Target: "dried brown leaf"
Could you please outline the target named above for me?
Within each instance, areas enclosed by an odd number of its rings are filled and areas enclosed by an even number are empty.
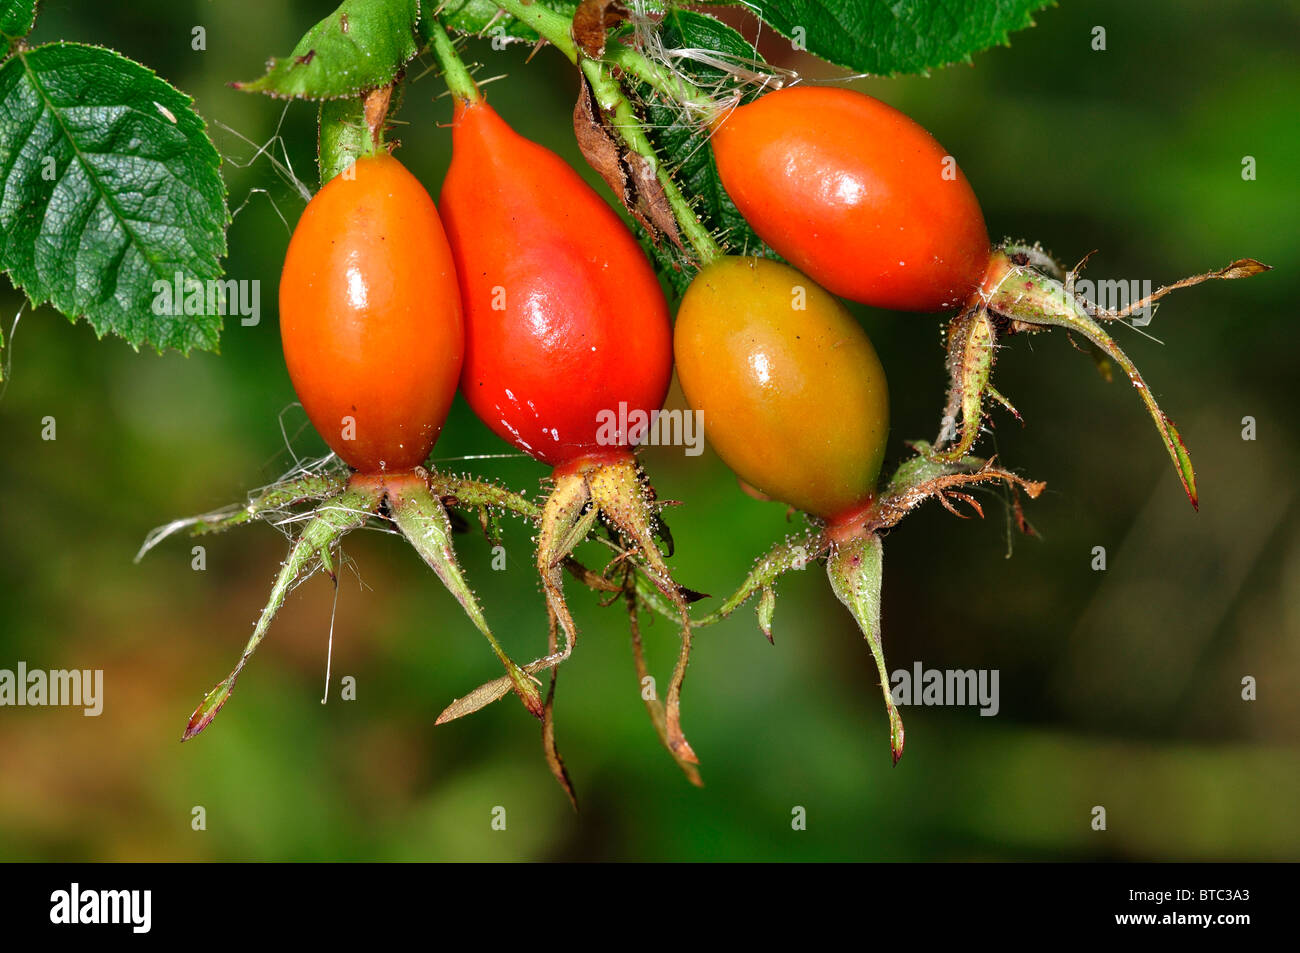
[[[380,145],[384,126],[387,117],[394,85],[390,85],[374,89],[367,93],[364,99],[364,115],[367,129],[376,148]]]
[[[625,156],[632,186],[635,192],[636,208],[630,210],[656,240],[659,235],[665,236],[679,248],[684,248],[680,235],[677,222],[663,186],[651,165],[642,155],[629,151]]]
[[[608,31],[628,17],[628,10],[620,0],[582,0],[575,11],[572,24],[572,35],[575,43],[580,51],[589,58],[598,59],[604,55]]]
[[[679,248],[683,247],[677,222],[657,174],[647,159],[628,148],[599,107],[589,82],[584,79],[573,113],[574,132],[579,148],[588,164],[601,176],[634,219],[644,228],[656,245],[664,235]]]
[[[616,139],[602,118],[590,85],[584,78],[575,107],[573,117],[575,135],[579,148],[587,162],[606,182],[623,204],[628,205],[628,173],[621,158],[621,152]]]

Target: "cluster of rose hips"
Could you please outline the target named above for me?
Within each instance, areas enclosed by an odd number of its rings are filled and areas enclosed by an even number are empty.
[[[662,408],[674,369],[689,405],[702,413],[707,439],[747,488],[809,514],[815,530],[799,558],[826,557],[833,589],[861,623],[881,672],[895,762],[903,749],[902,723],[888,693],[879,634],[880,532],[927,496],[977,504],[960,488],[995,479],[1035,494],[1040,487],[968,455],[980,429],[986,396],[1005,401],[989,384],[995,344],[1003,334],[1062,326],[1089,339],[1123,367],[1149,404],[1193,503],[1196,484],[1180,438],[1131,365],[1096,322],[1114,317],[1077,298],[1037,248],[991,247],[977,198],[950,155],[919,125],[882,102],[846,89],[795,85],[726,111],[711,122],[711,145],[721,182],[757,235],[783,259],[722,255],[702,261],[672,320],[668,301],[640,243],[611,206],[556,154],[514,132],[476,90],[455,95],[452,161],[438,201],[382,146],[324,185],[304,211],[287,250],[280,287],[281,334],[288,371],[308,418],[352,475],[277,491],[265,504],[319,500],[237,669],[205,698],[186,729],[189,738],[215,717],[291,584],[309,567],[331,567],[331,548],[343,532],[376,516],[388,520],[411,541],[459,599],[500,658],[506,674],[454,703],[441,720],[465,714],[513,691],[545,723],[546,755],[568,789],[551,722],[555,667],[569,656],[578,634],[564,598],[563,572],[625,594],[680,621],[683,646],[664,702],[650,705],[663,741],[692,778],[696,759],[680,725],[680,695],[695,625],[687,606],[697,596],[674,582],[660,546],[659,506],[634,456],[638,436],[624,422]],[[470,490],[531,517],[539,527],[536,560],[551,622],[547,653],[520,666],[498,644],[454,557],[445,503],[474,503]],[[949,425],[934,444],[921,444],[886,487],[878,485],[889,428],[885,372],[868,337],[839,298],[896,311],[956,312],[948,329]],[[551,490],[540,509],[512,493],[424,469],[458,388],[477,416],[502,439],[553,468]],[[761,625],[770,624],[772,582],[794,557],[778,547],[719,612],[725,613],[757,592]],[[586,571],[571,554],[601,527],[618,553],[612,576]],[[614,408],[628,409],[612,438],[608,421]],[[553,682],[545,699],[535,675],[550,670]]]

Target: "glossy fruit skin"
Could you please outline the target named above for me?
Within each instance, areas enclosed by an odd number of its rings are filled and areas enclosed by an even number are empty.
[[[678,311],[674,341],[679,382],[691,407],[702,412],[705,436],[719,455],[741,479],[764,494],[821,517],[834,518],[861,506],[874,494],[888,435],[888,393],[884,370],[866,333],[838,300],[791,267],[769,259],[724,257],[705,267],[689,286]],[[805,308],[797,310],[801,287]]]
[[[797,86],[767,94],[723,117],[711,137],[719,174],[729,194],[757,234],[784,258],[834,294],[875,307],[914,312],[936,312],[960,307],[981,282],[991,252],[979,201],[960,169],[931,135],[906,115],[865,94],[838,88]]]
[[[473,410],[496,434],[542,461],[555,466],[628,445],[626,428],[602,435],[597,415],[619,411],[620,402],[647,413],[661,408],[672,375],[671,324],[665,296],[643,250],[610,206],[560,157],[514,132],[485,102],[457,104],[453,129],[453,158],[440,195],[440,205],[458,269],[466,322],[466,351],[460,389]]]
[[[454,264],[434,203],[425,188],[394,158],[384,155],[356,160],[354,177],[337,176],[323,187],[304,210],[287,249],[279,290],[281,338],[290,378],[310,420],[337,455],[362,473],[406,470],[423,463],[435,443],[453,399],[463,357],[464,331]],[[344,439],[347,417],[354,419],[354,439]]]

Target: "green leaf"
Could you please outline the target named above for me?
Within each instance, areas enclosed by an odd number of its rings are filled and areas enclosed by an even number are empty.
[[[365,90],[390,84],[405,65],[417,52],[417,26],[420,15],[420,0],[345,0],[336,10],[311,28],[288,57],[272,60],[267,73],[255,81],[233,84],[237,89],[284,98],[331,99],[355,95]]]
[[[505,14],[490,0],[448,0],[437,11],[438,17],[447,28],[458,32],[483,36],[498,41],[518,41],[537,42],[540,38],[534,30]],[[576,0],[533,0],[543,6],[571,18],[578,5]],[[432,22],[432,18],[426,18],[421,28]]]
[[[678,106],[665,105],[645,86],[639,92],[646,105],[647,133],[681,190],[698,201],[694,209],[701,222],[715,234],[730,252],[777,257],[753,231],[725,191],[719,177],[706,130],[680,113]],[[685,48],[708,49],[753,64],[759,57],[740,33],[711,16],[684,10],[671,10],[663,17],[658,36],[665,50]],[[678,296],[684,293],[695,272],[678,267],[678,259],[671,245],[649,246],[654,264]],[[700,86],[713,87],[727,79],[721,69],[691,60],[683,60],[675,64]],[[759,92],[756,88],[745,97],[752,98]]]
[[[60,42],[16,53],[0,69],[0,264],[36,306],[47,302],[74,319],[83,315],[100,336],[112,330],[137,348],[144,343],[188,352],[191,348],[216,349],[221,325],[220,313],[187,314],[155,313],[156,285],[218,278],[229,216],[219,157],[189,99],[146,68],[105,48]]]
[[[0,0],[0,37],[7,41],[13,41],[25,37],[31,30],[34,24],[36,13],[36,0]]]
[[[1009,44],[1009,33],[1035,25],[1031,15],[1056,0],[849,0],[760,0],[748,6],[773,28],[815,56],[859,72],[885,76],[921,73],[959,62],[971,62],[971,55],[997,45]]]

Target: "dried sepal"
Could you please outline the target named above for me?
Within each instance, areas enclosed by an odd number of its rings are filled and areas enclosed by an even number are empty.
[[[935,498],[951,511],[957,512],[951,500],[959,500],[969,505],[982,517],[982,508],[969,494],[962,492],[962,488],[981,484],[1002,483],[1014,491],[1023,490],[1031,499],[1037,497],[1045,487],[1045,483],[1029,480],[997,465],[993,459],[985,460],[969,457],[955,463],[936,462],[931,455],[928,444],[918,441],[913,445],[917,454],[899,469],[875,504],[867,520],[867,528],[876,532],[894,526],[913,509],[928,499]],[[1024,520],[1021,513],[1017,522]]]
[[[648,689],[654,683],[645,660],[640,627],[638,602],[634,592],[628,591],[624,597],[628,615],[629,627],[638,687],[651,721],[661,742],[693,785],[702,787],[703,783],[697,766],[698,760],[685,758],[680,750],[673,746],[669,730],[667,713],[664,705],[659,699],[656,692]]]
[[[575,791],[564,761],[557,746],[554,713],[554,701],[559,667],[552,666],[550,670],[550,680],[545,702],[542,724],[542,735],[543,749],[548,766],[555,778],[567,795],[574,810],[578,811],[578,803]],[[548,612],[548,654],[553,655],[557,652],[558,644],[557,634],[558,626],[557,619],[553,613]]]

